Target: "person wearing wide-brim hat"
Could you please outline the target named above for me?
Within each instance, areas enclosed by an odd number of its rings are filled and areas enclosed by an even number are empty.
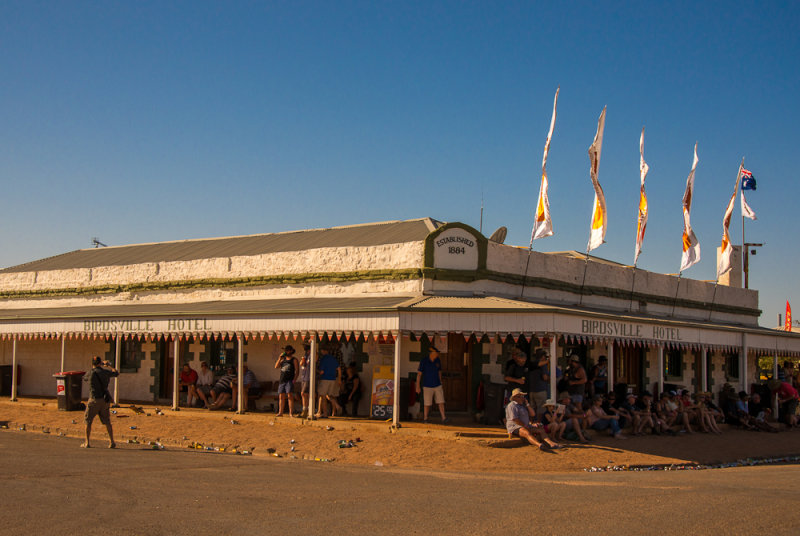
[[[292,389],[299,373],[299,364],[297,358],[294,357],[295,351],[291,345],[286,345],[276,361],[275,368],[280,370],[278,393],[279,399],[279,408],[277,416],[282,416],[287,402],[290,416],[294,417]]]
[[[556,410],[557,405],[554,399],[547,399],[543,405],[544,406],[544,410],[541,415],[541,420],[548,435],[555,441],[559,441],[563,440],[563,434],[567,425],[563,421],[563,412],[559,414]]]
[[[506,426],[509,436],[516,436],[523,439],[542,450],[549,448],[560,448],[560,445],[547,436],[541,424],[532,422],[533,409],[526,397],[527,393],[523,392],[522,389],[516,388],[512,390],[509,403],[506,407]]]

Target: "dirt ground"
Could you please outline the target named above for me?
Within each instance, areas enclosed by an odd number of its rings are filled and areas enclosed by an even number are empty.
[[[269,455],[273,451],[281,457],[329,461],[336,464],[377,465],[397,468],[467,472],[528,473],[581,471],[590,467],[614,465],[646,465],[695,462],[707,464],[731,462],[746,458],[800,456],[800,430],[771,434],[728,429],[720,436],[697,433],[691,435],[630,437],[626,440],[617,440],[595,432],[589,445],[567,443],[564,449],[545,452],[523,444],[519,439],[509,440],[502,429],[466,423],[449,425],[404,423],[398,431],[391,431],[389,423],[361,419],[331,418],[312,422],[264,413],[238,415],[224,411],[211,412],[203,409],[182,409],[178,412],[152,405],[140,406],[142,414],[123,404],[111,418],[117,442],[123,448],[128,441],[159,442],[169,449],[185,449],[196,442],[207,447],[252,451],[256,455]],[[22,399],[18,402],[0,401],[0,423],[8,426],[8,432],[43,433],[78,438],[84,434],[83,413],[59,411],[53,399]],[[95,419],[92,435],[93,447],[105,447],[107,443],[105,427]],[[338,448],[340,440],[353,441],[354,448]],[[65,446],[77,448],[77,442],[65,442]]]

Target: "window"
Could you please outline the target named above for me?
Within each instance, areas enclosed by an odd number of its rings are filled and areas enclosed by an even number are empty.
[[[725,354],[725,372],[727,380],[738,380],[740,375],[739,366],[739,356],[738,352],[736,353]]]
[[[138,371],[139,366],[144,356],[141,346],[141,341],[131,338],[127,338],[122,341],[120,352],[120,372],[134,372]]]
[[[682,351],[677,349],[674,349],[665,351],[664,360],[664,377],[682,377],[683,373],[683,362]]]

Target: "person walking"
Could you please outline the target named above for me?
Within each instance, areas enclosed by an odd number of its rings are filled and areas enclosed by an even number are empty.
[[[116,448],[110,417],[109,405],[112,399],[108,389],[110,378],[117,377],[119,373],[108,361],[104,361],[98,356],[93,356],[92,361],[92,369],[89,373],[87,379],[89,383],[89,394],[85,414],[85,442],[81,444],[81,448],[91,448],[90,440],[92,424],[95,417],[99,416],[101,423],[105,425],[109,438],[109,448]]]

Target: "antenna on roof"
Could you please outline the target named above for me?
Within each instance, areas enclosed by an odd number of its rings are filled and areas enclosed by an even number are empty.
[[[91,242],[94,247],[97,248],[101,246],[104,247],[108,247],[107,245],[99,241],[100,240],[96,237],[92,237]]]
[[[483,188],[482,186],[481,195],[481,202],[480,217],[479,232],[482,233],[483,214],[484,210],[484,199]]]

